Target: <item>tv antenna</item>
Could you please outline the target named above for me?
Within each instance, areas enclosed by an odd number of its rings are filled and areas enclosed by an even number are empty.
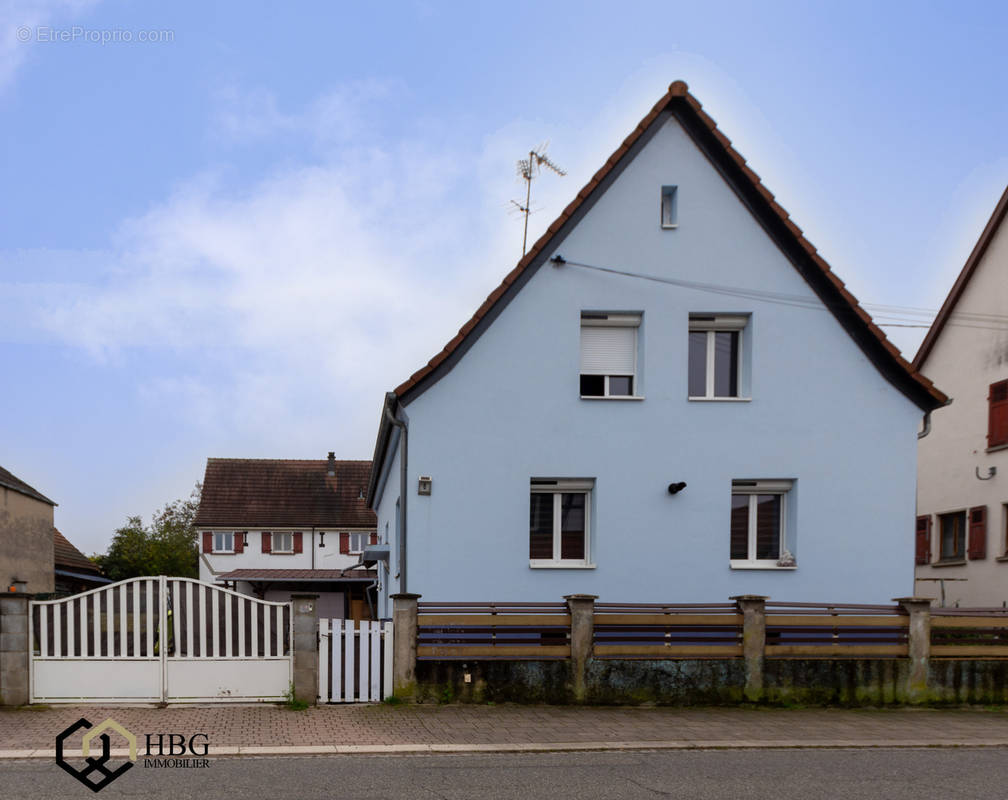
[[[526,201],[523,205],[512,199],[511,203],[524,215],[524,226],[522,256],[526,254],[527,242],[528,219],[530,214],[531,184],[533,179],[539,175],[543,167],[547,168],[562,177],[567,173],[550,160],[545,153],[548,142],[530,151],[527,159],[522,159],[517,162],[517,175],[526,181]]]

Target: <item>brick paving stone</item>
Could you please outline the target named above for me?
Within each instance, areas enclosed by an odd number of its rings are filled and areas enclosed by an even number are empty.
[[[228,747],[529,744],[617,742],[708,742],[805,743],[850,741],[864,743],[915,742],[937,744],[1008,742],[1008,711],[968,709],[914,710],[655,708],[423,705],[338,705],[317,707],[298,712],[274,705],[237,706],[223,705],[192,707],[54,706],[45,709],[0,710],[0,750],[52,749],[56,735],[83,715],[95,724],[111,716],[139,736],[148,732],[207,733],[211,746]]]

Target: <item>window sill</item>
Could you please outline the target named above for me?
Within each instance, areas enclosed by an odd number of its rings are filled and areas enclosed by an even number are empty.
[[[584,400],[620,401],[641,401],[646,398],[643,396],[620,396],[616,395],[604,396],[587,396],[581,395],[579,399]]]
[[[687,399],[691,402],[751,402],[752,397],[701,397],[689,396]]]
[[[208,554],[213,555],[234,555],[237,554],[233,551],[212,551]]]
[[[934,562],[932,562],[930,566],[935,567],[945,567],[966,566],[968,562],[966,559],[950,559],[946,560],[941,560]]]
[[[529,569],[596,569],[596,564],[582,564],[559,562],[554,562],[552,563],[529,563]]]
[[[780,566],[773,562],[758,563],[735,561],[730,561],[730,568],[734,570],[764,570],[787,571],[792,571],[797,569],[797,565],[789,566]]]
[[[273,550],[268,554],[275,555],[282,555],[280,556],[288,555],[292,555],[296,554],[292,551],[277,551]]]
[[[990,453],[1008,450],[1008,442],[1003,444],[996,445],[986,448],[985,451],[986,453]]]

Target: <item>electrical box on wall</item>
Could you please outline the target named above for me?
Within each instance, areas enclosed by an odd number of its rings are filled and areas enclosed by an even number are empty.
[[[420,476],[418,483],[418,495],[431,495],[432,489],[432,478],[429,476]]]

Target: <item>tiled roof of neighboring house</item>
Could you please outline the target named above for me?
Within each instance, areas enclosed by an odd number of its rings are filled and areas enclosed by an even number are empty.
[[[1008,213],[1008,186],[1002,195],[971,253],[914,357],[913,364],[914,369],[920,369],[930,353],[967,285]]]
[[[248,568],[235,570],[225,573],[220,573],[215,576],[216,580],[297,581],[327,581],[351,579],[373,579],[377,574],[375,570],[357,569],[254,569]]]
[[[57,504],[20,479],[15,476],[4,468],[0,467],[0,486],[8,488],[54,506]]]
[[[369,503],[373,498],[392,428],[385,410],[395,411],[396,404],[407,404],[448,372],[552,253],[552,242],[561,240],[575,226],[670,115],[676,119],[741,200],[871,362],[887,380],[923,410],[933,410],[949,400],[932,382],[911,367],[803,234],[708,114],[689,92],[686,82],[674,81],[664,95],[493,292],[440,352],[386,397],[375,447],[374,468],[368,490]]]
[[[101,570],[85,556],[57,529],[53,527],[54,541],[54,561],[56,569],[62,569],[79,573],[90,573],[101,576]]]
[[[210,458],[207,462],[200,503],[195,521],[196,527],[268,528],[272,526],[289,527],[341,527],[372,528],[376,527],[376,516],[367,506],[362,494],[368,484],[371,461],[334,461],[336,476],[328,476],[328,460],[229,459]]]

